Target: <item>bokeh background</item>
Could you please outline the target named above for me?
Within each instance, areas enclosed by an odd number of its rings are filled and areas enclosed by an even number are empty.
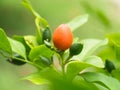
[[[79,37],[80,39],[91,38],[97,38],[101,39],[105,38],[108,33],[119,32],[120,32],[120,1],[118,0],[30,0],[32,4],[36,10],[41,16],[48,20],[48,21],[51,26],[52,32],[59,24],[68,22],[74,18],[79,15],[88,14],[89,14],[89,18],[88,22],[75,31],[74,34],[75,37]],[[33,35],[35,34],[35,30],[36,28],[34,22],[34,18],[30,12],[22,5],[22,0],[0,0],[0,27],[4,29],[8,36],[17,35],[25,35],[29,34]],[[0,90],[44,90],[48,87],[44,86],[38,86],[31,83],[27,81],[24,81],[20,80],[22,76],[25,76],[32,72],[36,72],[36,69],[31,66],[27,65],[21,67],[12,65],[5,60],[6,59],[1,56],[0,57]]]

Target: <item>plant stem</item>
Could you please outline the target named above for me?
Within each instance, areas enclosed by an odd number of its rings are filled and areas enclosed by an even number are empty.
[[[25,62],[34,66],[40,70],[41,69],[43,68],[38,65],[34,63],[27,60],[22,59],[14,57],[14,59],[16,59],[20,61]]]
[[[70,58],[74,57],[72,55],[68,55],[70,56],[65,60],[65,65],[68,61],[69,63]]]
[[[59,53],[61,57],[61,65],[63,76],[65,76],[65,64],[63,56],[64,52],[65,51],[60,51]]]

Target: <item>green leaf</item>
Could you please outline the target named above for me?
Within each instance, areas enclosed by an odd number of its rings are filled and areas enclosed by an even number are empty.
[[[41,56],[45,57],[49,59],[51,59],[51,55],[52,56],[54,52],[52,51],[44,45],[39,45],[41,46],[38,46],[34,48],[30,51],[29,57],[32,61],[33,60],[35,59],[40,57],[38,56]]]
[[[36,38],[38,43],[40,44],[44,43],[42,41],[42,33],[41,33],[43,29],[46,29],[44,28],[49,27],[49,25],[47,21],[48,20],[46,20],[39,15],[32,6],[30,2],[28,1],[30,0],[23,0],[23,5],[30,10],[35,17],[35,24],[37,29],[36,32]]]
[[[86,90],[99,90],[98,87],[99,86],[97,86],[92,83],[86,82],[83,77],[79,76],[77,76],[73,79],[72,83],[74,83],[79,86],[81,85],[86,87]],[[101,90],[102,90],[102,89],[101,88]]]
[[[101,58],[97,56],[88,56],[90,57],[86,57],[83,61],[83,62],[88,63],[99,68],[104,68],[104,64]]]
[[[44,68],[44,69],[35,73],[29,75],[29,76],[22,78],[28,80],[34,83],[35,84],[39,85],[46,84],[50,84],[53,80],[54,82],[54,78],[56,78],[60,79],[61,77],[60,78],[61,75],[53,69],[51,68]]]
[[[86,68],[90,66],[91,65],[78,61],[73,61],[69,62],[66,66],[66,78],[67,76],[68,80],[73,80],[71,79],[75,78],[76,74],[77,76],[79,72]]]
[[[22,43],[10,38],[8,38],[9,41],[12,48],[12,50],[13,52],[18,54],[22,56],[22,58],[23,56],[25,60],[26,58],[26,51],[24,45]]]
[[[10,44],[7,38],[7,36],[4,31],[4,30],[0,28],[0,54],[5,55],[3,56],[8,56],[8,57],[12,55],[12,52]]]
[[[97,83],[109,89],[110,90],[120,90],[120,82],[116,79],[112,77],[99,73],[93,72],[85,72],[87,73],[83,73],[82,75],[86,81],[94,83]]]
[[[14,35],[13,38],[14,39],[22,43],[26,49],[26,54],[28,55],[30,51],[31,48],[29,47],[25,41],[24,36],[20,36]]]
[[[71,29],[73,32],[75,30],[84,24],[88,21],[88,16],[90,15],[86,14],[85,15],[81,15],[75,18],[71,21],[67,23],[68,25]]]
[[[86,40],[82,40],[81,43],[83,44],[83,48],[82,52],[78,55],[75,56],[71,59],[76,60],[85,60],[83,59],[91,55],[98,49],[103,46],[107,45],[108,44],[108,40],[107,39],[103,40],[95,39],[84,39]]]
[[[43,43],[42,39],[42,35],[39,23],[40,23],[40,22],[39,18],[36,18],[35,20],[35,24],[37,28],[36,33],[36,39],[39,44],[42,44]]]
[[[110,34],[108,35],[109,43],[109,44],[113,46],[116,54],[116,57],[119,61],[120,59],[120,33],[115,33],[114,34]]]
[[[77,61],[73,61],[69,62],[66,66],[66,76],[69,77],[67,78],[71,80],[72,79],[77,75],[80,73],[78,72],[80,72],[86,68],[89,67],[93,66],[91,67],[103,68],[104,66],[104,64],[100,58],[96,56],[91,56],[87,58],[83,61],[85,62]]]
[[[24,39],[27,45],[31,48],[36,47],[34,46],[38,46],[38,44],[36,40],[36,37],[31,35],[26,35],[28,36],[24,36]]]
[[[25,77],[22,79],[28,80],[37,85],[50,84],[48,80],[42,77],[38,71],[37,73],[35,73],[31,74],[26,77]]]
[[[112,76],[120,81],[120,70],[119,69],[115,69],[117,70],[114,70],[111,72]]]
[[[81,83],[78,85],[75,84],[77,83],[72,83],[65,80],[67,79],[64,79],[62,75],[60,75],[62,74],[57,72],[52,68],[46,68],[41,71],[37,71],[39,72],[34,73],[29,76],[25,78],[23,78],[29,80],[35,84],[39,85],[46,84],[50,85],[49,88],[50,86],[50,90],[96,90],[98,89],[94,86],[90,84],[82,83]]]

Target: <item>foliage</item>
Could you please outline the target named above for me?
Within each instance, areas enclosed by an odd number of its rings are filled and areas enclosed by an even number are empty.
[[[78,40],[73,40],[74,49],[72,45],[69,49],[65,50],[59,50],[61,49],[55,47],[53,43],[53,40],[51,40],[51,34],[50,27],[49,23],[36,12],[33,8],[28,0],[23,0],[23,4],[30,10],[35,18],[36,31],[36,35],[35,36],[31,35],[21,36],[15,36],[12,38],[7,36],[3,29],[0,29],[0,54],[4,56],[7,59],[16,60],[27,63],[32,65],[38,69],[38,71],[34,73],[23,78],[24,80],[28,80],[38,85],[48,85],[51,90],[119,90],[120,88],[120,79],[118,76],[120,75],[119,66],[116,65],[116,68],[111,68],[111,64],[103,62],[106,60],[110,59],[110,62],[113,59],[117,62],[119,63],[120,55],[120,34],[109,34],[104,40],[94,39],[88,38],[90,39]],[[71,31],[73,32],[79,27],[87,22],[89,14],[84,14],[86,15],[79,16],[74,19],[66,24],[70,27]],[[114,55],[111,59],[111,53],[115,53],[115,57]],[[49,32],[48,30],[45,34],[46,27],[48,29],[49,27]],[[15,57],[16,54],[20,56],[21,57]],[[113,51],[108,53],[103,53],[109,51]],[[76,41],[79,44],[75,45]],[[75,51],[77,50],[81,50],[79,52]],[[114,66],[115,67],[113,63],[112,66]],[[45,36],[48,35],[50,36]],[[77,47],[78,49],[75,48]]]

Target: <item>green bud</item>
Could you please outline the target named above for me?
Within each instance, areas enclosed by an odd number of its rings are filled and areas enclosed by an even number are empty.
[[[74,43],[70,48],[70,50],[69,48],[70,54],[71,56],[76,55],[77,55],[81,52],[83,48],[83,44],[79,43]]]
[[[24,60],[23,57],[19,56],[21,55],[15,54],[14,58],[8,58],[10,59],[6,60],[12,64],[20,66],[25,64],[26,62],[21,61],[15,58],[19,58]]]
[[[41,56],[40,55],[40,59],[43,64],[47,66],[50,66],[52,63],[53,62],[49,59],[45,57]]]
[[[109,60],[106,60],[105,63],[105,68],[109,73],[113,72],[111,71],[115,69],[115,65]]]
[[[49,28],[47,27],[43,32],[43,42],[45,40],[49,42],[50,42],[51,38],[51,32]]]

